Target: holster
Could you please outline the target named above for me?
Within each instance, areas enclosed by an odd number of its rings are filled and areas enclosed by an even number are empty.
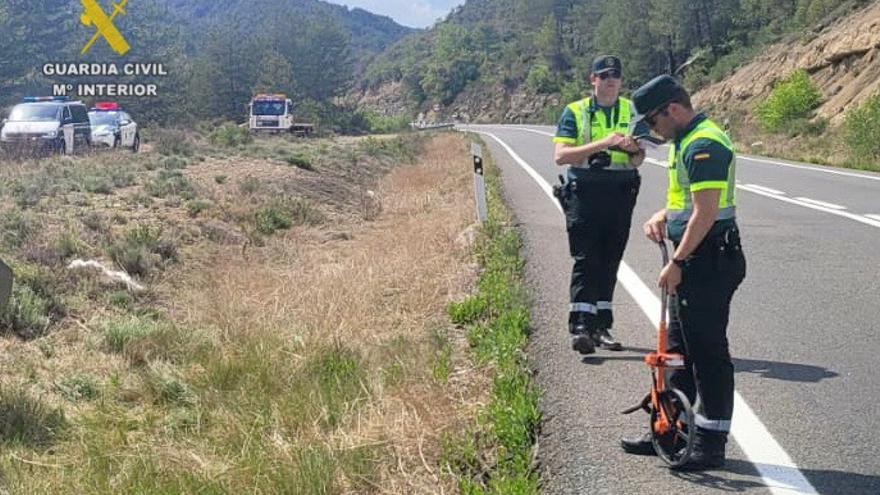
[[[562,175],[558,175],[560,183],[552,186],[552,191],[553,195],[559,202],[564,213],[567,212],[570,195],[572,194],[572,184],[569,180],[567,183]]]

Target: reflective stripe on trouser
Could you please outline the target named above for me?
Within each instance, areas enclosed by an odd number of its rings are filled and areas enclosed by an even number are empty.
[[[590,330],[598,328],[611,328],[613,317],[611,308],[616,282],[616,276],[629,235],[632,213],[640,182],[636,175],[626,180],[615,180],[596,182],[578,181],[577,192],[568,202],[566,210],[566,223],[570,252],[574,261],[570,286],[570,301],[573,305],[569,321],[585,323]],[[576,311],[575,304],[590,304],[596,311]]]
[[[592,304],[586,303],[570,303],[570,313],[576,313],[580,312],[594,314],[594,316],[597,312],[597,306]]]
[[[677,290],[680,298],[679,312],[681,324],[674,320],[670,326],[668,350],[686,355],[686,368],[674,372],[671,377],[673,385],[683,391],[694,404],[699,403],[696,409],[696,425],[707,430],[729,432],[733,410],[734,370],[729,351],[727,332],[730,305],[733,294],[745,276],[745,259],[739,244],[726,247],[722,252],[718,247],[708,248],[701,245],[697,250],[700,254],[689,260],[683,269],[682,281]],[[717,246],[717,239],[706,239],[706,245]]]
[[[697,413],[695,415],[695,422],[698,427],[708,430],[723,432],[730,432],[731,420],[713,420],[706,418],[703,414]]]

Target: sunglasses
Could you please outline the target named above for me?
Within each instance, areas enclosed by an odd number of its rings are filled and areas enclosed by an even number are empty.
[[[613,69],[608,71],[602,72],[596,75],[602,80],[606,80],[609,78],[620,79],[622,75],[620,70]]]
[[[650,127],[654,127],[656,124],[656,120],[659,115],[662,114],[666,115],[668,107],[669,107],[670,103],[666,103],[650,114],[646,114],[643,118],[644,122],[648,124]]]

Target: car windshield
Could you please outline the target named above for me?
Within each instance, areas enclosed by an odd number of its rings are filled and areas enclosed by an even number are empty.
[[[60,109],[59,105],[33,104],[21,104],[14,107],[9,117],[9,121],[29,122],[52,121],[57,121]]]
[[[253,103],[252,112],[253,115],[283,115],[285,112],[285,102],[280,100],[276,101],[256,101]]]
[[[117,117],[117,112],[89,112],[89,116],[90,122],[92,126],[109,125],[115,125]]]

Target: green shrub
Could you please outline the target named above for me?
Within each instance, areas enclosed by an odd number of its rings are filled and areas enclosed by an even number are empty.
[[[134,304],[134,299],[131,293],[125,290],[118,290],[107,293],[107,302],[113,306],[123,309],[131,310]]]
[[[213,202],[206,200],[196,199],[190,201],[186,203],[186,208],[189,216],[194,217],[198,216],[202,212],[208,210],[214,206]]]
[[[286,208],[279,206],[267,206],[258,209],[255,213],[255,220],[257,231],[265,235],[270,235],[279,230],[286,230],[292,226],[292,219],[290,213]]]
[[[880,93],[870,98],[859,107],[848,112],[845,119],[844,131],[845,141],[849,148],[851,153],[856,160],[880,160]]]
[[[369,132],[373,134],[386,134],[404,131],[409,129],[409,124],[412,119],[410,115],[404,114],[393,116],[382,115],[376,112],[365,112],[365,117]]]
[[[179,156],[174,155],[165,157],[161,160],[161,165],[163,169],[170,170],[174,170],[186,168],[189,162],[186,158]]]
[[[194,145],[182,131],[178,130],[157,130],[152,134],[155,141],[154,148],[159,154],[167,156],[180,155],[188,157],[194,155]]]
[[[227,181],[228,177],[228,176],[224,174],[221,174],[214,176],[214,180],[217,184],[221,185],[225,183]]]
[[[90,175],[83,178],[82,186],[84,191],[95,194],[110,194],[113,190],[113,184],[109,177],[94,175]]]
[[[56,248],[60,256],[65,259],[68,258],[81,255],[87,251],[88,245],[81,239],[78,231],[73,228],[68,228],[62,233],[56,241]]]
[[[114,239],[107,250],[108,254],[119,267],[131,275],[146,276],[150,275],[157,266],[159,262],[163,263],[177,261],[178,257],[177,247],[173,241],[164,237],[160,227],[153,228],[147,225],[139,225],[130,230],[121,238]]]
[[[251,195],[257,193],[262,187],[262,183],[258,178],[251,176],[247,176],[239,182],[239,190],[244,194]]]
[[[155,399],[157,403],[178,405],[179,406],[194,406],[197,402],[197,397],[192,387],[188,384],[174,367],[165,362],[157,361],[149,365],[146,376],[146,384],[148,389]]]
[[[534,92],[538,94],[546,94],[556,92],[559,88],[558,84],[550,69],[545,65],[539,64],[531,67],[526,78],[526,86]]]
[[[354,155],[350,157],[352,164],[356,165],[357,161],[360,157],[358,151],[373,158],[386,157],[402,161],[411,162],[414,157],[415,149],[417,149],[409,135],[390,138],[379,138],[369,137],[360,141],[358,148],[360,150],[348,150]]]
[[[791,137],[804,135],[811,136],[818,136],[823,134],[826,130],[828,126],[828,120],[824,118],[818,118],[811,120],[804,118],[792,120],[788,125],[787,134]]]
[[[805,70],[797,70],[786,78],[776,83],[771,93],[756,109],[758,119],[764,129],[770,132],[779,132],[796,120],[808,117],[811,110],[819,104],[822,96],[820,91],[810,79]]]
[[[77,374],[71,376],[65,377],[56,387],[61,395],[70,401],[89,400],[97,398],[100,394],[100,386],[96,378],[89,374]]]
[[[151,180],[144,184],[144,190],[148,195],[159,198],[164,198],[168,196],[178,196],[183,199],[193,199],[196,195],[195,190],[191,182],[178,170],[161,170],[156,178]]]
[[[21,445],[39,447],[49,446],[59,434],[63,432],[67,425],[63,412],[59,409],[53,408],[30,396],[21,390],[9,391],[2,389],[0,393],[0,442],[9,445]]]
[[[209,138],[212,144],[227,147],[238,147],[246,145],[252,142],[253,138],[247,128],[239,126],[233,123],[224,123],[210,133]]]
[[[315,225],[321,223],[324,219],[323,214],[318,210],[307,200],[298,198],[274,202],[256,210],[254,214],[256,231],[264,235],[270,235],[279,230],[285,230],[294,225]]]
[[[435,331],[433,334],[433,342],[435,349],[434,359],[431,365],[432,377],[439,383],[447,384],[452,368],[452,358],[453,348],[448,336],[445,331]]]
[[[314,170],[311,160],[309,157],[302,154],[294,154],[292,155],[288,155],[284,160],[290,165],[295,166],[302,169],[311,171]]]
[[[105,323],[103,327],[103,340],[106,351],[124,356],[133,364],[153,363],[159,361],[176,364],[202,358],[212,352],[213,345],[205,332],[177,326],[161,319],[159,316],[144,314],[116,318]]]
[[[336,426],[352,403],[368,394],[366,371],[358,354],[345,348],[328,348],[321,351],[306,363],[300,377],[303,381],[302,385],[315,392],[319,403],[313,405],[320,407],[320,415],[326,424],[330,426]]]
[[[447,313],[454,324],[461,325],[476,323],[484,316],[488,309],[489,303],[485,296],[481,294],[477,294],[468,297],[462,301],[450,303],[447,309]]]
[[[124,354],[129,347],[142,340],[149,337],[160,330],[159,324],[151,320],[132,316],[132,317],[114,320],[106,324],[104,328],[103,334],[105,346],[109,351],[120,354]]]
[[[23,338],[29,339],[45,335],[52,320],[51,316],[52,302],[25,283],[18,282],[13,285],[12,297],[0,313],[0,321],[4,327],[8,328]]]
[[[136,183],[135,175],[127,168],[119,167],[110,171],[110,180],[115,188],[120,188],[132,186]]]
[[[37,218],[29,213],[15,209],[4,211],[0,225],[3,231],[3,240],[6,245],[10,247],[19,247],[39,231],[40,226]]]

